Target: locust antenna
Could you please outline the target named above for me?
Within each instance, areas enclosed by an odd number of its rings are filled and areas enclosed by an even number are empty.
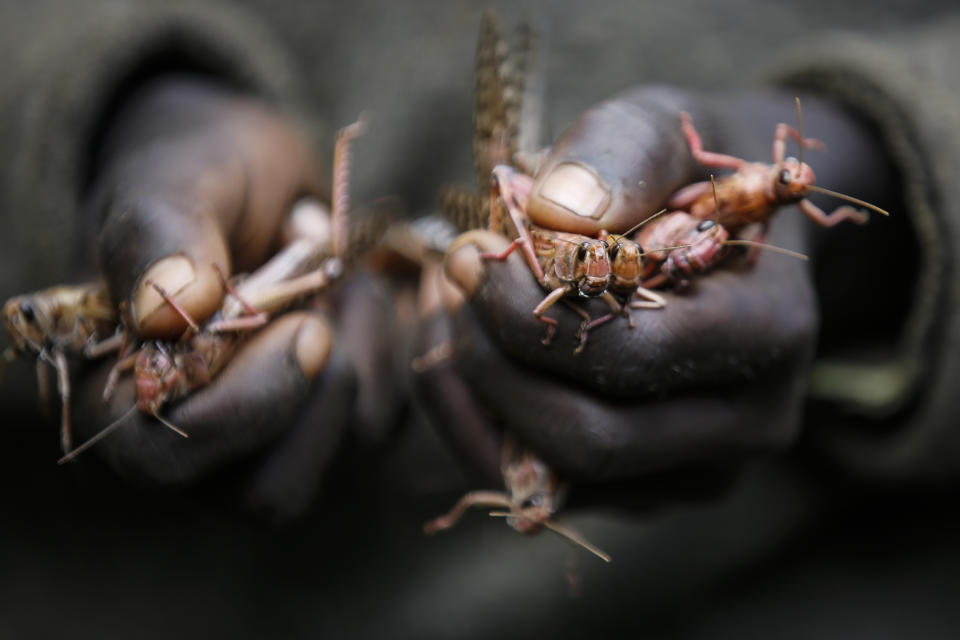
[[[127,419],[137,409],[135,404],[114,421],[83,443],[69,452],[58,460],[58,466],[73,460],[81,453],[91,447],[111,433]]]
[[[809,185],[807,189],[818,192],[851,202],[870,209],[885,216],[890,216],[889,212],[877,206],[854,197],[814,185]]]
[[[630,235],[648,222],[661,215],[667,211],[667,208],[664,208],[648,217],[621,234],[617,234],[630,241]],[[645,255],[640,246],[641,251],[640,256]],[[617,242],[617,246],[621,246],[622,242]],[[639,248],[639,243],[637,243],[637,244]]]
[[[710,179],[713,197],[715,208],[713,216],[714,218],[714,222],[718,227],[721,226],[719,220],[720,206],[719,199],[716,186],[715,178],[714,174],[710,174]]]
[[[720,206],[719,199],[716,186],[714,174],[710,174],[710,179],[713,197],[715,208],[713,215],[714,220],[713,221],[717,227],[721,227],[719,219]]]
[[[557,237],[554,238],[555,241],[567,243],[572,245],[581,246],[584,242],[595,241],[597,240],[591,237],[583,236],[588,239],[580,241]]]
[[[525,519],[542,525],[574,544],[587,550],[606,562],[609,563],[613,560],[610,555],[588,542],[581,536],[572,530],[554,521],[550,520],[538,521],[523,513],[494,511],[487,514],[491,517],[516,517]]]
[[[188,434],[170,422],[159,415],[159,412],[153,412],[152,415],[160,422],[176,433],[184,438],[189,438]]]
[[[686,243],[688,244],[683,244],[665,247],[660,247],[646,250],[641,252],[641,255],[646,255],[652,253],[656,253],[664,251],[671,251],[684,248],[690,248],[696,246],[697,243]]]
[[[735,239],[725,241],[721,244],[727,245],[748,246],[756,247],[793,257],[807,262],[810,258],[805,254],[768,244],[750,240]]]
[[[608,554],[590,543],[570,529],[551,520],[547,520],[543,522],[546,527],[577,545],[582,547],[609,564],[613,558]]]
[[[664,208],[659,211],[653,214],[632,227],[621,235],[627,237],[638,229],[642,226],[656,218],[661,215],[667,212],[667,208]]]
[[[578,246],[584,242],[582,241],[578,241],[565,238],[557,237],[554,238],[555,241],[564,242],[569,244],[578,245]]]

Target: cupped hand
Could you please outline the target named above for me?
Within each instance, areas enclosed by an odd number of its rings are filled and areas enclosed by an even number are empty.
[[[499,253],[508,246],[507,238],[477,230],[461,236],[447,252],[441,289],[446,302],[422,325],[421,344],[423,351],[448,342],[451,355],[418,375],[417,387],[431,416],[457,449],[496,482],[500,433],[509,432],[568,480],[624,505],[647,501],[637,495],[698,495],[724,477],[758,455],[786,449],[796,437],[801,418],[805,373],[814,351],[820,314],[809,263],[773,253],[761,253],[755,267],[736,260],[695,281],[689,292],[664,292],[666,308],[632,310],[633,328],[621,317],[592,330],[582,353],[574,354],[580,317],[559,303],[547,311],[559,321],[552,345],[541,344],[546,328],[531,312],[548,292],[538,285],[518,251],[503,262],[481,258],[481,253]],[[794,115],[792,94],[779,93],[704,96],[662,88],[632,90],[591,110],[559,137],[537,173],[527,211],[583,233],[614,226],[630,227],[660,208],[674,191],[709,174],[692,158],[680,128],[680,111],[691,113],[708,149],[769,163],[774,126]],[[867,129],[836,106],[804,97],[805,134],[840,142],[825,163],[811,153],[805,156],[823,183],[841,191],[861,187],[883,156]],[[766,242],[799,251],[811,251],[809,224],[793,206],[778,212]],[[603,303],[573,299],[595,318],[609,311]],[[878,194],[859,191],[868,200]]]
[[[117,112],[100,146],[88,213],[89,223],[99,229],[96,244],[100,267],[115,301],[128,304],[130,327],[140,340],[175,340],[186,328],[185,318],[161,297],[154,284],[164,290],[200,325],[219,308],[225,292],[220,272],[227,276],[255,269],[286,242],[294,229],[289,217],[293,204],[306,195],[325,199],[325,185],[306,139],[282,115],[255,100],[202,80],[174,77],[155,81],[135,95]],[[238,490],[250,508],[280,519],[300,514],[309,504],[353,414],[357,383],[351,356],[337,340],[334,323],[321,312],[297,312],[281,316],[245,340],[225,368],[210,384],[163,409],[162,416],[190,437],[185,439],[150,416],[131,410],[136,400],[132,378],[125,375],[107,405],[100,398],[110,361],[80,380],[77,404],[77,441],[91,436],[120,416],[121,422],[93,449],[122,475],[134,482],[177,487],[191,484],[232,463],[245,460],[252,469]],[[376,298],[368,289],[356,295]]]

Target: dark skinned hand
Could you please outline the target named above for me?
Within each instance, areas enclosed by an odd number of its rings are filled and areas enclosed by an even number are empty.
[[[219,307],[224,292],[216,267],[228,275],[251,271],[283,245],[293,204],[306,195],[325,200],[325,174],[320,171],[304,138],[277,113],[254,100],[202,80],[172,77],[156,80],[132,96],[116,114],[100,147],[87,227],[99,233],[85,241],[97,250],[99,263],[114,300],[129,302],[135,330],[141,338],[177,338],[186,324],[146,281],[158,282],[199,323]],[[335,339],[332,322],[320,313],[299,312],[282,315],[245,342],[222,373],[210,384],[164,410],[165,417],[191,436],[186,440],[148,416],[135,412],[85,456],[96,453],[130,481],[179,488],[209,476],[212,470],[240,461],[246,471],[239,483],[239,496],[249,507],[280,519],[297,515],[307,507],[354,411],[356,380],[350,349]],[[129,409],[135,402],[132,378],[126,375],[108,405],[99,400],[110,361],[87,375],[76,386],[76,440],[80,443]],[[341,298],[367,301],[342,304],[343,315],[359,307],[373,335],[383,335],[383,313],[371,313],[364,307],[384,302],[373,286],[360,282],[344,288]]]
[[[752,269],[741,262],[721,267],[682,293],[666,292],[666,309],[632,311],[635,329],[620,317],[590,332],[584,352],[574,355],[579,317],[560,303],[547,312],[559,322],[552,345],[541,345],[546,326],[531,313],[545,295],[517,250],[504,262],[481,259],[480,252],[502,252],[509,240],[480,230],[459,237],[447,254],[435,312],[425,320],[421,333],[422,352],[449,339],[454,354],[416,377],[421,403],[457,450],[481,470],[489,485],[499,484],[499,434],[507,430],[575,485],[570,497],[643,508],[668,500],[715,495],[747,460],[788,448],[798,434],[805,374],[813,354],[818,330],[818,300],[807,262],[767,252]],[[708,179],[710,171],[693,160],[679,126],[679,111],[689,111],[703,139],[704,149],[769,163],[775,124],[795,121],[793,95],[784,92],[705,96],[661,88],[634,89],[596,107],[560,135],[537,175],[530,207],[547,208],[576,225],[602,228],[611,218],[641,220],[661,208],[672,193],[692,181]],[[814,168],[820,185],[882,203],[890,180],[884,157],[870,131],[840,107],[803,95],[804,135],[826,141],[826,153],[805,152],[804,160]],[[785,207],[776,216],[767,242],[816,256],[808,222],[796,207]],[[582,187],[598,183],[589,173],[571,181],[569,163],[553,174],[560,161],[586,164],[611,188],[608,195]],[[594,318],[607,312],[603,302],[577,300]],[[814,197],[828,213],[842,202]],[[596,202],[609,201],[592,219]],[[554,203],[536,194],[552,193]]]

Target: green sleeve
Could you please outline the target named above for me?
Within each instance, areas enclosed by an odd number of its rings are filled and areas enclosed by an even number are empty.
[[[810,390],[819,407],[828,406],[828,411],[814,411],[809,433],[821,450],[852,471],[879,479],[945,481],[960,480],[960,264],[954,257],[960,247],[960,64],[960,19],[949,19],[911,31],[878,38],[834,33],[817,42],[804,42],[773,74],[778,82],[824,94],[859,112],[879,130],[902,179],[905,210],[894,214],[909,216],[921,254],[913,291],[890,291],[891,299],[911,299],[910,312],[897,341],[881,361],[818,360],[813,368]]]

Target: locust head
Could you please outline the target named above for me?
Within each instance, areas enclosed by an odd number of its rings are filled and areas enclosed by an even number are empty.
[[[518,532],[526,534],[533,534],[539,532],[543,526],[552,516],[558,507],[557,500],[557,479],[553,472],[539,459],[529,454],[525,454],[503,467],[504,480],[513,506],[511,510],[517,517],[508,517],[508,524]]]
[[[792,157],[789,157],[773,166],[775,174],[774,183],[774,191],[779,202],[786,203],[798,202],[806,197],[811,186],[815,184],[815,176],[811,166]]]
[[[159,344],[155,343],[150,345],[145,345],[138,354],[135,364],[135,384],[137,396],[137,406],[142,412],[155,415],[159,413],[165,402],[175,391],[180,382],[181,375],[178,369],[173,355]]]
[[[611,275],[611,267],[608,252],[608,246],[606,242],[586,237],[575,249],[573,256],[572,273],[579,294],[584,297],[593,297],[603,294],[609,286]]]
[[[12,344],[11,351],[22,353],[29,351],[40,354],[53,329],[52,321],[43,302],[34,296],[17,296],[7,301],[3,309],[4,323]]]
[[[608,253],[610,262],[611,277],[609,287],[618,293],[625,294],[632,293],[640,284],[644,269],[643,253],[638,243],[623,236],[614,234],[609,234],[608,239],[610,246]]]
[[[724,248],[725,244],[729,237],[729,234],[724,227],[715,221],[715,220],[701,220],[683,241],[693,246],[689,249],[695,249],[699,248],[705,253],[711,255]]]

